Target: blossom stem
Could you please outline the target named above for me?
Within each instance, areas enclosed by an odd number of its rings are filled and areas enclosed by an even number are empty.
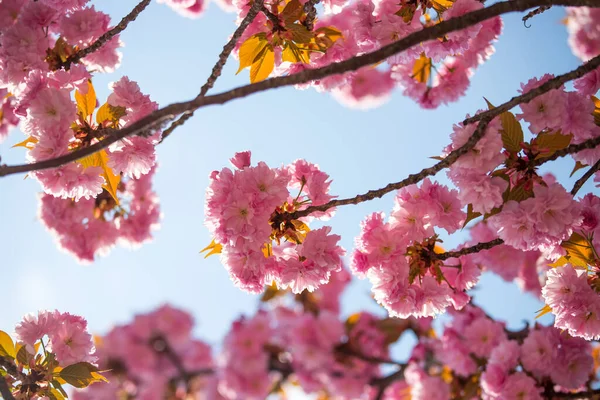
[[[0,394],[4,400],[15,400],[15,398],[12,394],[8,385],[4,377],[0,377]]]

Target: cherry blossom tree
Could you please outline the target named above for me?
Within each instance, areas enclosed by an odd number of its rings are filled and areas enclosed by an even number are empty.
[[[561,74],[531,77],[512,98],[457,119],[449,139],[433,165],[386,186],[344,199],[330,192],[332,177],[310,160],[298,159],[277,167],[253,159],[249,149],[231,155],[231,167],[215,166],[206,191],[204,217],[213,241],[200,252],[218,256],[236,288],[261,296],[257,313],[237,319],[217,349],[192,335],[194,323],[188,312],[166,305],[114,328],[103,337],[90,335],[85,318],[56,310],[27,314],[10,334],[0,330],[0,395],[5,399],[262,399],[294,391],[324,399],[524,399],[599,398],[600,280],[600,196],[580,191],[588,180],[600,182],[600,46],[600,3],[596,0],[511,0],[490,4],[476,0],[336,0],[218,1],[223,10],[237,14],[237,28],[226,42],[209,77],[196,98],[160,107],[127,75],[115,81],[106,100],[98,98],[93,82],[96,75],[116,70],[121,62],[119,34],[140,16],[151,0],[143,0],[113,27],[109,16],[83,0],[3,0],[0,4],[0,141],[17,125],[24,134],[15,146],[27,151],[22,165],[0,165],[0,177],[26,173],[40,184],[39,219],[56,238],[57,247],[88,264],[118,245],[139,245],[150,240],[161,219],[159,199],[151,184],[157,164],[156,149],[199,109],[285,86],[328,92],[345,107],[376,108],[396,89],[426,110],[457,101],[464,95],[477,68],[493,56],[505,13],[522,12],[525,25],[550,8],[565,6],[569,45],[582,64]],[[482,271],[489,271],[544,300],[539,315],[553,314],[553,327],[535,323],[515,332],[471,301]],[[391,193],[395,196],[390,210],[365,215],[353,249],[342,249],[339,236],[327,223],[340,207],[371,201]],[[364,311],[343,318],[340,312],[340,296],[353,277],[370,281],[373,299],[386,311],[386,318]],[[240,73],[249,73],[249,84],[216,94],[208,94],[230,58],[238,59]],[[568,184],[539,169],[565,157],[573,159],[575,182]],[[201,17],[207,4],[200,0],[158,0],[187,18]],[[407,360],[394,360],[389,348],[407,334],[418,340]],[[471,237],[455,249],[444,249],[441,238],[467,228]],[[440,183],[435,175],[444,171],[453,186]],[[435,328],[433,318],[447,313],[442,326]]]

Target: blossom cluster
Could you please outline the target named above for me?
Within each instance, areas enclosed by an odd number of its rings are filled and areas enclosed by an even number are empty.
[[[458,398],[507,399],[523,398],[531,400],[549,398],[554,394],[577,390],[589,383],[594,367],[591,344],[582,339],[574,338],[551,327],[536,326],[517,332],[508,331],[503,323],[492,320],[480,308],[469,306],[459,312],[453,312],[453,320],[444,327],[443,334],[438,338],[423,338],[413,351],[405,376],[410,388],[411,399],[438,399],[442,400]],[[385,399],[394,400],[403,398],[393,394],[392,387]]]
[[[502,26],[501,19],[497,17],[463,30],[446,35],[443,40],[427,41],[389,58],[378,68],[365,67],[356,71],[329,77],[307,84],[321,91],[328,91],[341,103],[350,107],[367,108],[378,106],[387,100],[395,87],[400,87],[405,95],[411,98],[425,108],[433,108],[458,100],[466,92],[475,69],[493,54],[494,48],[492,44],[501,32]],[[322,28],[335,27],[343,36],[324,51],[312,53],[307,60],[301,57],[292,61],[284,55],[276,40],[271,43],[275,49],[275,75],[291,74],[332,64],[372,51],[402,39],[411,34],[433,25],[438,21],[451,19],[484,7],[479,1],[466,0],[430,2],[428,7],[407,3],[400,3],[390,0],[363,0],[351,2],[336,0],[323,2],[323,14],[314,25],[315,32]],[[241,38],[238,46],[251,36],[261,33],[270,37],[286,28],[285,21],[282,17],[280,26],[274,25],[272,20],[261,13],[254,20]],[[247,2],[233,1],[240,22],[250,8]]]
[[[466,215],[462,210],[458,196],[458,192],[436,182],[425,179],[421,185],[412,185],[399,190],[396,196],[394,207],[386,223],[383,213],[374,213],[366,218],[361,225],[361,234],[356,239],[356,248],[352,256],[351,270],[359,276],[367,276],[373,285],[374,298],[393,315],[400,318],[434,316],[442,312],[451,305],[459,309],[469,301],[469,296],[464,292],[477,282],[480,273],[478,265],[468,256],[445,261],[435,260],[437,236],[434,227],[445,229],[449,233],[453,233],[463,225]]]
[[[104,104],[99,102],[91,82],[92,72],[112,72],[120,63],[121,55],[117,50],[122,44],[117,35],[83,58],[76,57],[77,52],[91,45],[110,29],[110,17],[89,4],[87,0],[43,0],[32,2],[21,0],[9,0],[0,3],[0,107],[0,139],[4,138],[11,127],[18,125],[27,136],[18,146],[27,149],[27,160],[34,163],[66,155],[73,151],[91,146],[108,137],[112,131],[129,125],[157,109],[157,104],[142,92],[136,83],[125,76],[111,84],[111,93]],[[131,137],[112,144],[107,149],[59,167],[31,172],[29,176],[39,181],[44,192],[41,196],[39,215],[46,226],[57,235],[59,246],[83,261],[92,261],[97,254],[103,253],[118,241],[137,245],[150,237],[150,228],[156,226],[159,218],[158,200],[149,186],[155,163],[155,145],[160,138],[160,133],[149,132],[144,136]]]
[[[124,397],[151,400],[157,400],[180,395],[185,392],[186,380],[192,376],[181,376],[181,370],[192,372],[199,371],[194,381],[199,395],[212,388],[214,379],[209,376],[203,376],[202,371],[209,371],[214,365],[210,346],[204,342],[192,337],[193,320],[188,313],[170,306],[165,305],[147,314],[137,315],[131,323],[114,327],[98,341],[96,354],[99,358],[99,364],[101,368],[109,371],[106,375],[110,383],[93,385],[85,391],[75,393],[72,399],[76,400],[120,398]]]
[[[78,388],[86,387],[95,382],[107,381],[94,364],[98,359],[92,338],[87,329],[87,321],[81,317],[66,312],[62,312],[56,311],[42,311],[24,316],[15,328],[16,343],[5,331],[0,331],[0,376],[2,387],[2,396],[6,399],[65,399],[66,395],[63,385],[69,384]]]
[[[331,228],[326,226],[312,231],[307,225],[309,218],[293,218],[293,213],[305,209],[310,205],[317,206],[326,203],[333,198],[329,194],[330,178],[314,164],[299,160],[285,167],[271,168],[263,162],[254,167],[250,166],[250,152],[237,153],[231,161],[236,170],[227,168],[210,173],[211,182],[207,190],[205,210],[206,224],[215,238],[216,245],[222,246],[222,261],[236,285],[249,292],[260,293],[264,287],[275,281],[279,287],[292,289],[297,294],[306,289],[312,291],[321,284],[328,282],[332,272],[340,271],[344,250],[337,244],[341,236],[331,234]],[[314,215],[310,218],[327,218],[331,212]]]

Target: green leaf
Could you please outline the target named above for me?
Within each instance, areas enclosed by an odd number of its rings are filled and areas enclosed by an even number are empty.
[[[47,396],[48,396],[50,400],[63,400],[67,397],[61,393],[61,392],[54,388],[50,388],[47,392]]]
[[[568,147],[572,139],[573,135],[564,135],[559,132],[553,133],[540,133],[534,140],[537,147],[540,152],[535,158],[538,159],[548,157],[555,153],[557,151]]]
[[[570,175],[571,178],[578,170],[579,170],[584,168],[588,166],[587,164],[584,164],[579,161],[576,161],[576,163]]]
[[[59,381],[55,379],[54,378],[51,382],[51,385],[62,394],[65,398],[68,397],[66,392]]]
[[[521,144],[524,140],[524,135],[521,126],[512,113],[508,112],[503,112],[505,113],[500,114],[501,126],[501,135],[504,146],[505,149],[511,153],[518,153],[521,149]]]
[[[0,330],[0,356],[9,357],[13,360],[16,356],[16,352],[14,343],[11,337],[5,332]]]
[[[84,388],[95,382],[101,382],[99,381],[109,382],[105,377],[101,375],[96,367],[86,362],[75,363],[62,369],[59,373],[60,378],[61,378],[69,384],[77,388]]]

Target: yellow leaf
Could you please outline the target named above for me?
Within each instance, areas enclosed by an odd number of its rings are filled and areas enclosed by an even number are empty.
[[[594,103],[595,107],[593,114],[594,114],[594,118],[596,125],[599,125],[600,127],[600,100],[594,96],[592,96],[592,99]]]
[[[235,73],[238,74],[242,70],[247,67],[252,66],[258,54],[267,46],[268,42],[265,36],[260,34],[256,34],[247,39],[240,47],[238,54],[240,63],[238,71]]]
[[[427,83],[430,77],[431,73],[432,66],[432,62],[431,58],[425,56],[425,52],[422,52],[419,59],[415,61],[412,72],[412,77],[418,82],[423,83]]]
[[[564,257],[561,257],[556,261],[553,263],[547,265],[553,268],[554,268],[562,266],[570,262],[568,258],[563,256]]]
[[[337,29],[333,27],[322,27],[315,30],[315,43],[323,50],[330,48],[337,40],[343,37],[342,33]]]
[[[441,246],[436,244],[434,247],[434,253],[436,254],[440,254],[445,253],[445,249]]]
[[[15,346],[11,337],[4,331],[0,331],[0,356],[7,356],[14,359],[16,356],[16,351]]]
[[[98,110],[96,114],[96,122],[101,125],[108,121],[114,123],[118,123],[119,119],[125,115],[126,115],[125,108],[120,106],[112,106],[107,102],[102,105]]]
[[[450,0],[430,0],[430,4],[431,3],[433,8],[438,12],[442,12],[452,7],[454,1]]]
[[[259,82],[265,79],[269,76],[272,71],[274,67],[274,52],[272,46],[268,43],[256,57],[255,61],[252,63],[250,71],[250,79],[251,83]]]
[[[215,239],[213,239],[210,244],[200,251],[200,253],[207,251],[207,253],[204,258],[206,258],[214,254],[220,254],[222,251],[222,245],[218,243],[216,243]]]
[[[569,177],[571,177],[579,170],[584,168],[588,166],[587,164],[584,164],[579,161],[576,161],[576,163]]]
[[[291,42],[287,42],[283,49],[282,56],[282,61],[293,62],[291,63],[299,62],[306,63],[306,64],[310,63],[310,54],[308,50],[300,48]]]
[[[568,240],[562,242],[561,246],[566,250],[567,254],[565,257],[568,258],[569,262],[575,266],[583,267],[585,268],[589,265],[595,265],[595,257],[592,246],[586,238],[575,232],[574,232]]]
[[[272,255],[272,243],[270,242],[266,243],[265,243],[261,249],[266,259]]]
[[[267,302],[277,297],[284,295],[289,291],[285,290],[280,290],[277,286],[275,282],[272,282],[272,284],[266,287],[265,291],[263,293],[260,298],[260,302]]]
[[[29,137],[25,139],[25,140],[16,144],[12,146],[12,148],[19,147],[23,147],[29,149],[33,148],[36,143],[38,143],[38,139],[34,137],[29,136]]]
[[[547,314],[552,312],[552,310],[549,305],[544,305],[544,306],[542,309],[538,310],[535,319],[537,319]]]
[[[96,107],[96,96],[94,88],[90,80],[88,80],[88,90],[86,94],[83,94],[77,90],[75,92],[75,98],[79,112],[84,119],[92,115]]]
[[[100,151],[83,158],[77,161],[85,168],[92,167],[100,167],[103,171],[101,175],[105,180],[105,183],[102,187],[109,192],[114,199],[117,205],[120,203],[117,197],[117,191],[120,181],[120,175],[116,175],[108,165],[108,153],[104,150]]]

